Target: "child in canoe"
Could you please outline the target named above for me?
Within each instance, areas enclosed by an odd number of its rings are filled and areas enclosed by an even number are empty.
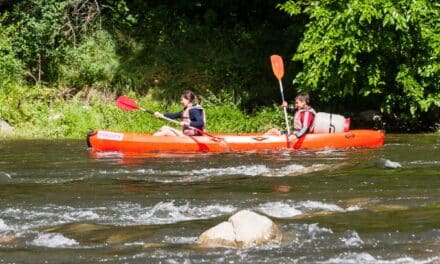
[[[175,113],[171,113],[163,114],[156,112],[153,114],[158,118],[166,117],[172,119],[181,119],[180,125],[182,126],[182,132],[176,129],[168,126],[161,127],[158,131],[153,134],[155,136],[180,136],[184,135],[191,136],[197,136],[201,135],[200,131],[203,131],[205,126],[205,116],[204,109],[199,105],[193,104],[196,96],[191,90],[186,90],[182,92],[180,101],[183,107],[182,111]]]
[[[300,93],[295,98],[295,107],[288,107],[288,102],[284,101],[281,106],[287,108],[287,112],[294,114],[293,127],[293,136],[299,138],[305,134],[313,132],[313,128],[314,120],[316,113],[314,109],[309,105],[310,99],[309,95],[306,93]],[[283,131],[273,128],[264,134],[267,135],[282,135]]]

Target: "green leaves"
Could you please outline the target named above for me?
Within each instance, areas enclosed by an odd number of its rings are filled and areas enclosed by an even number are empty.
[[[98,31],[93,35],[88,37],[84,40],[75,48],[66,49],[66,60],[63,62],[58,64],[60,73],[59,80],[60,84],[64,86],[79,88],[86,87],[105,88],[109,88],[113,81],[119,65],[119,58],[116,54],[116,44],[111,35],[104,31]]]
[[[291,15],[307,15],[310,20],[307,25],[303,37],[293,58],[303,64],[303,70],[297,74],[292,83],[301,90],[316,92],[322,101],[329,101],[334,97],[344,98],[351,95],[367,97],[377,94],[383,94],[383,100],[371,107],[380,108],[389,113],[410,114],[415,117],[439,104],[436,100],[440,91],[439,83],[440,31],[440,5],[426,0],[403,1],[383,0],[314,1],[295,1],[291,0],[279,5],[280,9]]]
[[[8,19],[8,14],[6,13],[0,17],[0,87],[4,87],[12,83],[19,83],[22,79],[24,74],[23,65],[19,59],[17,58],[17,54],[12,44],[14,39],[17,37],[17,29],[12,25],[7,26],[2,24],[4,20]]]

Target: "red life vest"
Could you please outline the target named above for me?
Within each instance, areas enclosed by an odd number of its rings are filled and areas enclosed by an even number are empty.
[[[308,128],[307,134],[313,132],[314,125],[314,121],[316,113],[314,109],[310,107],[307,107],[309,108],[299,110],[295,113],[293,123],[293,127],[294,131],[299,131],[305,126],[309,127]]]

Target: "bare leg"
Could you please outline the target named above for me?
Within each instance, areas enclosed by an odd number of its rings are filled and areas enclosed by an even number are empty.
[[[278,129],[272,128],[270,129],[265,133],[264,134],[264,135],[269,136],[280,136],[281,134],[281,133]]]
[[[190,129],[185,129],[183,132],[184,135],[189,136],[195,136],[196,134],[194,130]]]
[[[168,126],[162,126],[158,131],[153,134],[153,136],[181,136],[184,134],[180,131],[178,131],[178,130]]]

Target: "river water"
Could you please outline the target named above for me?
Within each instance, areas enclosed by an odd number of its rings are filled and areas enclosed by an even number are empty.
[[[440,263],[440,135],[387,135],[384,148],[366,149],[303,151],[274,153],[189,154],[185,155],[165,154],[124,155],[120,153],[94,153],[87,150],[85,141],[65,140],[13,140],[1,141],[0,180],[0,263],[283,263]],[[223,221],[241,209],[248,209],[267,216],[275,222],[283,233],[283,242],[247,249],[201,249],[195,246],[197,238],[202,232]]]

